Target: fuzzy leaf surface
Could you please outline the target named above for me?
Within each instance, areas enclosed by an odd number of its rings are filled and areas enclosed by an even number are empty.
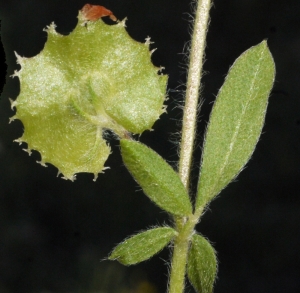
[[[174,215],[181,216],[187,216],[192,213],[192,206],[187,192],[178,175],[166,161],[155,152],[143,144],[138,142],[124,139],[120,141],[121,147],[121,152],[124,163],[134,178],[142,188],[145,194],[162,209]]]
[[[148,259],[157,253],[161,250],[175,237],[177,232],[173,229],[169,227],[161,227],[157,228],[154,228],[138,234],[127,239],[122,243],[117,246],[113,251],[109,257],[110,260],[117,260],[121,263],[125,265],[129,265],[136,264],[143,261]]]
[[[104,168],[104,164],[111,150],[102,136],[105,130],[110,129],[120,137],[124,137],[127,132],[140,133],[147,129],[151,129],[154,123],[164,111],[164,104],[167,76],[158,74],[160,69],[152,64],[149,46],[150,42],[140,43],[132,39],[125,30],[125,22],[120,22],[114,25],[107,25],[101,19],[87,23],[79,12],[79,20],[75,29],[68,35],[62,35],[57,32],[53,22],[46,30],[48,37],[43,50],[37,55],[31,58],[17,56],[17,60],[22,69],[14,73],[20,80],[20,93],[17,99],[11,105],[17,109],[16,115],[12,118],[20,119],[24,126],[24,135],[17,141],[28,143],[28,150],[34,149],[40,151],[42,163],[50,163],[56,166],[66,179],[73,180],[76,173],[83,172],[93,173],[96,177]]]
[[[191,245],[188,256],[187,272],[189,280],[195,289],[198,293],[211,293],[213,289],[213,285],[215,280],[217,268],[217,261],[214,249],[208,241],[201,235],[197,234],[193,235]]]
[[[275,73],[274,61],[265,41],[245,51],[235,62],[230,69],[224,83],[219,92],[211,114],[205,138],[200,175],[196,205],[197,208],[205,205],[235,178],[242,169],[252,155],[261,133],[265,118],[269,95],[273,84]]]

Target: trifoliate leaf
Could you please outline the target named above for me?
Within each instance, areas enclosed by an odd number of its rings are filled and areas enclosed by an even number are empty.
[[[268,100],[269,95],[273,84],[275,72],[274,62],[265,40],[258,45],[251,48],[242,54],[235,62],[231,68],[222,87],[219,92],[211,114],[205,139],[200,176],[196,206],[199,207],[203,206],[219,193],[232,180],[236,177],[251,156],[257,143],[263,127]]]
[[[109,257],[110,260],[117,260],[121,263],[125,265],[130,265],[138,263],[148,259],[161,250],[175,237],[177,232],[173,229],[169,227],[161,227],[157,228],[154,228],[138,234],[127,239],[122,243],[117,246],[113,251]]]
[[[217,261],[214,249],[211,245],[203,236],[195,234],[192,238],[191,245],[188,256],[187,272],[189,280],[195,289],[198,293],[212,293],[213,289],[213,285],[215,280],[217,268]]]
[[[121,146],[121,152],[124,163],[134,178],[142,188],[146,195],[161,208],[174,215],[183,216],[189,216],[192,212],[192,206],[187,192],[177,173],[173,169],[166,161],[155,152],[141,143],[125,139],[120,140]]]
[[[93,22],[87,21],[80,11],[76,28],[67,37],[57,33],[53,22],[46,30],[48,38],[44,48],[38,55],[31,58],[25,58],[17,55],[17,61],[21,66],[21,70],[13,75],[19,77],[21,90],[17,100],[12,102],[12,107],[16,107],[17,111],[12,120],[16,118],[21,120],[25,128],[23,136],[16,141],[28,143],[28,150],[34,149],[40,151],[42,164],[50,163],[56,166],[65,178],[73,180],[76,172],[89,172],[97,175],[105,168],[104,164],[111,150],[103,138],[103,132],[107,129],[111,130],[120,137],[127,136],[128,132],[139,133],[152,128],[154,123],[164,111],[164,105],[167,76],[157,74],[160,70],[151,63],[151,53],[149,49],[149,38],[144,44],[134,41],[125,30],[125,21],[112,25],[107,25],[100,19]]]

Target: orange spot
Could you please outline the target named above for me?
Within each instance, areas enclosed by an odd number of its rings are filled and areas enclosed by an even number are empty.
[[[83,15],[86,20],[95,21],[102,17],[109,16],[113,21],[117,21],[117,19],[110,10],[107,9],[103,6],[97,5],[85,4],[81,10],[81,11]]]

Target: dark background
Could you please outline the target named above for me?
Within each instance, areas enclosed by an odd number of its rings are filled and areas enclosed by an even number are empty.
[[[104,260],[113,247],[127,236],[153,225],[169,223],[168,216],[146,198],[123,166],[119,153],[118,142],[111,141],[113,153],[107,163],[111,168],[94,183],[92,174],[79,174],[74,183],[56,177],[57,170],[52,166],[44,168],[35,163],[40,157],[36,151],[30,158],[14,140],[22,135],[22,124],[18,121],[8,125],[8,118],[13,115],[8,98],[16,98],[19,91],[18,79],[8,78],[17,67],[13,51],[25,57],[33,56],[41,51],[46,40],[45,26],[54,21],[60,33],[68,34],[76,25],[78,10],[87,2],[82,0],[12,0],[8,1],[0,0],[0,11],[3,41],[8,66],[7,82],[1,98],[0,119],[0,293],[116,293],[166,293],[169,251],[165,249],[151,260],[133,267],[124,267],[116,263]],[[263,133],[255,152],[247,167],[233,183],[214,201],[196,229],[209,238],[218,253],[219,271],[214,293],[267,292],[300,292],[300,39],[300,0],[275,1],[271,0],[215,0],[211,13],[211,24],[208,32],[203,96],[205,100],[199,120],[198,142],[200,146],[211,105],[229,68],[237,57],[248,48],[266,39],[275,60],[277,73],[274,87],[271,95]],[[136,1],[130,0],[94,0],[91,4],[101,4],[112,10],[119,19],[128,16],[127,29],[132,37],[141,42],[148,36],[156,43],[151,47],[159,49],[152,55],[155,66],[165,66],[169,79],[168,115],[163,115],[155,125],[155,132],[145,132],[140,139],[149,145],[175,166],[177,158],[177,134],[180,130],[180,108],[186,75],[185,49],[190,38],[191,1],[159,0]],[[200,147],[195,160],[198,165]],[[186,292],[193,292],[189,284]],[[6,79],[3,69],[1,79]],[[3,58],[1,68],[5,67]]]

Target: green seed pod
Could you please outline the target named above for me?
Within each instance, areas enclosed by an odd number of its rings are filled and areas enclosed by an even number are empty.
[[[94,173],[96,179],[98,174],[105,169],[104,164],[111,151],[103,137],[104,130],[111,130],[120,138],[128,136],[128,132],[139,134],[146,130],[151,129],[154,123],[165,110],[164,104],[166,88],[167,76],[159,74],[160,68],[154,66],[151,61],[150,40],[147,38],[145,43],[139,43],[132,39],[125,30],[125,20],[114,25],[107,25],[100,19],[94,22],[86,21],[79,11],[78,23],[73,32],[66,36],[56,33],[54,22],[44,30],[49,34],[47,41],[43,50],[37,55],[31,58],[20,57],[16,54],[18,63],[22,68],[13,75],[20,79],[20,93],[17,99],[12,102],[12,107],[16,107],[16,115],[10,120],[19,119],[23,124],[25,129],[22,137],[16,141],[27,143],[29,154],[31,149],[39,150],[41,157],[41,164],[50,163],[57,167],[65,179],[75,180],[75,173],[82,172]]]

